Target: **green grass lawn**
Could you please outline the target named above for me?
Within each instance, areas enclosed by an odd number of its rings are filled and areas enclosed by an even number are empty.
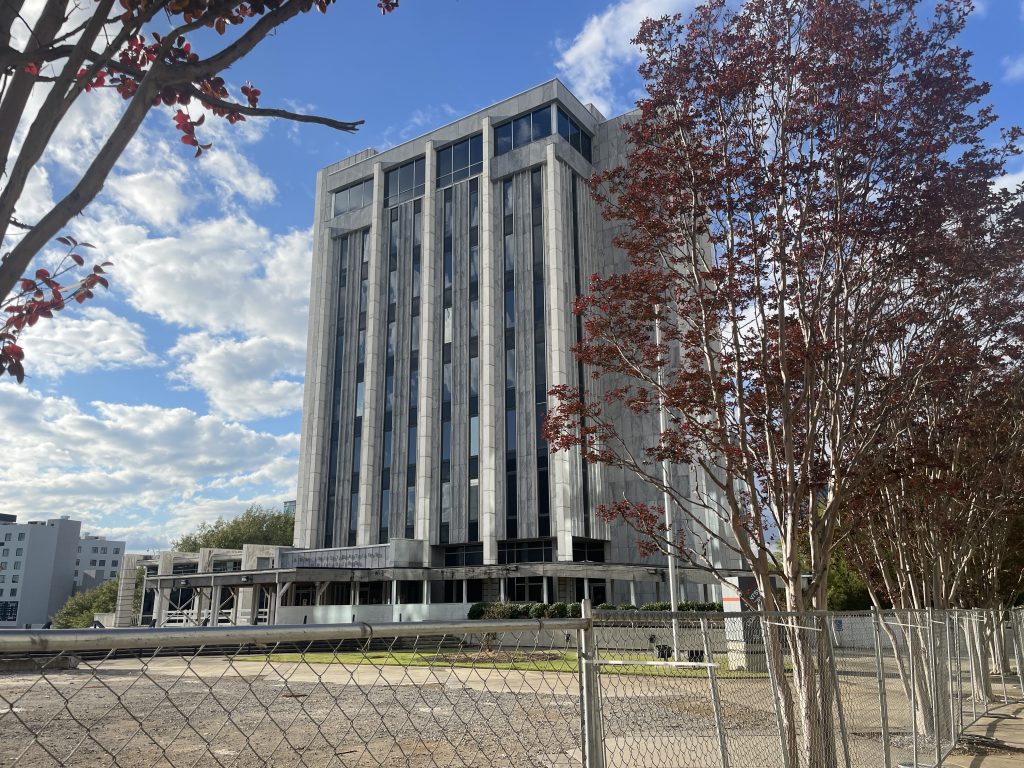
[[[489,654],[472,651],[447,651],[432,653],[397,651],[280,653],[239,656],[235,660],[260,663],[325,665],[336,664],[350,666],[361,665],[415,667],[444,667],[553,672],[576,672],[578,668],[576,651],[506,652],[499,650]],[[633,665],[628,664],[602,665],[602,674],[627,675],[649,677],[670,677],[703,678],[707,675],[706,668],[657,666],[642,664]],[[720,678],[765,677],[765,673],[751,673],[741,670],[728,670],[726,657],[723,653],[715,658],[719,665],[715,675]],[[604,661],[611,660],[647,662],[654,660],[648,655],[613,656],[606,654],[600,658]]]

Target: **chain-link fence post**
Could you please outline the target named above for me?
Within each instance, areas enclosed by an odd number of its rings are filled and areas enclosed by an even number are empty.
[[[962,663],[962,651],[960,641],[961,634],[960,629],[959,611],[953,611],[955,653],[957,676],[957,702],[958,721],[954,745],[958,741],[964,730],[963,717],[963,686]]]
[[[726,737],[726,730],[721,707],[721,703],[717,681],[715,665],[709,627],[707,619],[701,618],[700,623],[705,659],[707,666],[709,685],[712,698],[721,764],[721,768],[729,768],[729,761]]]
[[[583,599],[581,606],[581,616],[588,624],[578,631],[578,657],[581,697],[583,762],[584,768],[605,768],[605,757],[601,719],[600,691],[598,674],[597,655],[591,603],[590,599]]]
[[[912,732],[912,745],[913,765],[918,766],[918,722],[916,656],[915,627],[912,622],[917,618],[910,610],[906,612],[905,628],[908,640],[908,665],[910,669],[910,708]]]
[[[1018,613],[1015,609],[1010,609],[1010,620],[1011,640],[1013,644],[1017,670],[1018,687],[1021,689],[1021,695],[1023,701],[1024,699],[1024,666],[1022,666],[1022,658],[1021,639],[1019,629],[1019,621],[1020,617]]]
[[[782,694],[779,684],[779,678],[785,674],[784,667],[776,673],[773,649],[774,645],[771,641],[769,636],[770,626],[763,612],[759,615],[764,642],[765,656],[770,685],[772,689],[780,742],[780,752],[783,768],[790,768],[790,759],[787,735],[783,717],[783,707]],[[781,635],[778,641],[781,645]]]
[[[953,639],[950,624],[950,613],[947,609],[943,614],[943,621],[946,650],[947,687],[945,692],[949,707],[949,725],[951,742],[950,750],[954,749],[958,738],[954,706],[953,663]]]
[[[838,674],[838,665],[833,637],[833,624],[828,614],[815,614],[814,619],[821,622],[817,628],[819,632],[825,632],[827,639],[827,645],[828,663],[831,668],[832,683],[834,691],[836,710],[845,767],[852,768],[848,733]]]
[[[891,768],[891,742],[889,730],[887,700],[886,680],[884,668],[884,658],[881,645],[881,635],[879,623],[879,614],[877,608],[871,608],[874,640],[876,667],[876,676],[878,684],[879,698],[880,726],[881,730],[883,757],[883,768]]]
[[[939,686],[937,656],[937,644],[934,629],[934,612],[932,607],[927,607],[925,617],[928,624],[928,632],[927,636],[929,645],[928,666],[930,680],[926,686],[926,691],[930,691],[933,735],[935,758],[935,765],[940,766],[942,759],[941,737],[939,694]]]

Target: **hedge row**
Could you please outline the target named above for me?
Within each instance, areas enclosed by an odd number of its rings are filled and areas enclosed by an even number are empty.
[[[528,602],[524,603],[499,602],[495,603],[480,602],[472,605],[467,613],[470,620],[489,619],[494,620],[556,618],[575,618],[580,616],[580,604],[558,602],[550,604]],[[678,604],[679,611],[698,611],[703,612],[722,611],[722,605],[718,603],[690,602],[682,602]],[[670,611],[670,602],[652,602],[640,606],[639,611]],[[603,603],[595,607],[599,610],[637,610],[635,606],[628,604],[619,604]]]

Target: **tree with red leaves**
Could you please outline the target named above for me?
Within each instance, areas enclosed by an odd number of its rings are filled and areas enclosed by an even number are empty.
[[[58,270],[66,279],[62,283],[46,268],[28,275],[33,258],[100,192],[107,177],[150,111],[156,107],[170,108],[183,143],[194,148],[197,156],[210,146],[197,133],[206,116],[193,114],[192,106],[203,107],[232,124],[250,117],[275,117],[353,132],[362,121],[343,121],[260,106],[261,91],[250,83],[241,86],[241,101],[232,98],[222,74],[284,23],[314,9],[325,13],[334,0],[85,0],[45,0],[22,50],[13,45],[15,25],[30,25],[22,14],[26,0],[0,1],[0,175],[4,176],[0,197],[0,303],[7,316],[0,326],[0,372],[23,378],[22,353],[16,342],[20,329],[61,309],[70,295],[80,302],[91,295],[92,288],[103,283],[101,264],[79,277],[69,266],[79,260],[70,255]],[[72,106],[83,95],[100,88],[114,88],[126,104],[97,153],[71,189],[39,221],[23,222],[16,213],[31,173]],[[218,49],[204,55],[192,47],[188,34],[210,28],[226,40]],[[398,8],[398,0],[380,0],[376,5],[385,15]]]
[[[988,88],[971,77],[968,54],[954,44],[971,8],[969,0],[946,0],[921,17],[919,0],[749,0],[738,9],[726,0],[705,0],[684,20],[678,16],[645,22],[636,41],[647,55],[641,68],[649,94],[628,127],[629,163],[594,180],[607,217],[622,224],[617,244],[629,255],[630,270],[595,278],[576,306],[586,332],[574,351],[595,377],[591,392],[562,387],[545,429],[555,449],[578,448],[590,460],[627,470],[663,494],[676,515],[691,522],[686,536],[667,535],[663,509],[625,499],[603,510],[646,534],[648,544],[715,573],[705,553],[710,539],[738,551],[756,578],[765,609],[795,612],[783,622],[793,667],[792,683],[783,671],[779,630],[771,624],[765,638],[780,689],[789,765],[835,766],[831,679],[821,667],[829,654],[827,633],[806,631],[798,615],[826,607],[828,569],[857,485],[857,469],[889,440],[887,413],[919,396],[930,361],[939,359],[950,332],[1021,265],[1020,245],[1006,237],[1018,195],[993,188],[1020,134],[1014,129],[989,146],[984,137],[996,118],[981,102]],[[659,437],[639,447],[621,432],[614,414],[624,406],[638,414],[665,414]],[[687,489],[665,479],[692,471]],[[706,519],[721,521],[729,532],[723,537]]]

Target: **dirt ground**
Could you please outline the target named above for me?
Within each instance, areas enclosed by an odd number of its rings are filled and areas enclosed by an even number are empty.
[[[13,673],[0,677],[0,766],[249,766],[377,766],[515,768],[582,765],[579,682],[576,674],[466,668],[248,662],[216,657],[191,658],[162,657],[150,660],[120,659],[47,674]],[[601,674],[602,718],[608,768],[702,768],[720,765],[720,740],[708,678],[691,673],[681,676]],[[760,768],[781,764],[774,699],[765,674],[718,679],[719,704],[726,727],[724,738],[732,768]],[[852,766],[860,768],[882,765],[879,699],[873,661],[844,658],[839,677]],[[894,765],[913,756],[913,736],[906,699],[897,677],[889,676],[886,687]],[[938,718],[948,734],[963,705],[966,719],[973,718],[969,701],[947,702]],[[935,751],[932,743],[919,733],[917,744],[922,759]]]

